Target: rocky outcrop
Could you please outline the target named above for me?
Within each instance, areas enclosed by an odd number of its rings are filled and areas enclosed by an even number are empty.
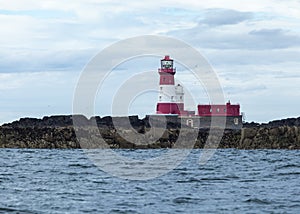
[[[273,126],[267,127],[263,126],[254,128],[243,128],[241,132],[241,136],[239,145],[235,148],[250,149],[300,149],[300,126],[289,126],[285,125],[276,127],[272,125]]]
[[[269,123],[263,123],[261,124],[254,122],[249,123],[249,122],[244,123],[243,126],[245,128],[255,128],[257,127],[272,128],[284,126],[288,126],[290,127],[295,126],[299,127],[300,125],[300,117],[296,118],[290,118],[279,120],[270,121]]]
[[[18,127],[14,128],[6,127],[0,127],[0,147],[3,148],[43,148],[47,149],[64,148],[81,148],[77,140],[76,141],[76,136],[73,128],[69,127],[61,128],[41,127],[43,128],[37,127],[20,128]]]
[[[185,148],[185,142],[194,142],[194,148],[210,147],[215,148],[216,144],[219,148],[258,149],[300,149],[300,118],[291,118],[283,120],[272,121],[266,124],[250,123],[245,123],[241,130],[226,129],[221,137],[217,129],[213,130],[209,136],[209,129],[200,129],[196,140],[190,135],[186,126],[179,124],[174,120],[167,121],[167,125],[158,125],[157,134],[150,132],[152,123],[147,117],[140,119],[136,116],[130,116],[128,121],[128,117],[120,117],[116,118],[106,117],[93,117],[89,119],[81,115],[68,116],[55,116],[45,117],[41,119],[29,118],[23,118],[18,121],[0,126],[0,148],[43,148],[52,149],[57,148],[61,149],[92,148],[128,148],[132,149],[137,148],[170,148],[177,146],[179,135],[182,142],[177,148]],[[139,139],[134,137],[134,133],[140,133],[142,137]],[[114,127],[114,121],[118,121],[118,127]],[[100,139],[104,139],[105,144],[101,143]],[[76,127],[73,126],[73,121],[76,121]],[[221,140],[219,144],[216,143],[220,137]],[[129,123],[132,128],[128,128]]]

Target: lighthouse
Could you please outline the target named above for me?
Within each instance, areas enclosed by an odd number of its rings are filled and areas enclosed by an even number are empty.
[[[159,89],[159,94],[156,112],[158,113],[156,114],[176,114],[180,115],[180,111],[184,111],[184,96],[183,87],[179,84],[175,84],[174,76],[176,72],[176,68],[173,67],[173,59],[172,59],[167,55],[162,59],[161,60],[161,66],[158,70],[159,76],[160,74]]]
[[[211,128],[212,121],[217,122],[215,121],[220,121],[220,127],[223,127],[225,121],[226,123],[226,129],[242,129],[242,124],[243,116],[240,112],[240,104],[231,104],[230,101],[225,104],[198,104],[198,109],[197,113],[192,110],[184,110],[184,89],[182,85],[175,83],[174,76],[176,72],[173,61],[167,54],[163,59],[160,60],[161,64],[159,70],[158,68],[158,73],[160,77],[159,82],[159,95],[157,104],[156,109],[156,119],[163,115],[163,118],[167,118],[168,121],[175,121],[179,118],[182,122],[188,126],[202,128]],[[218,127],[218,124],[212,124],[217,127]]]

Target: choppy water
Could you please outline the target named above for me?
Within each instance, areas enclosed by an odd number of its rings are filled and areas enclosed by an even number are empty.
[[[202,166],[197,163],[201,150],[193,150],[189,157],[178,167],[165,175],[155,179],[144,181],[123,180],[111,176],[97,168],[86,156],[82,150],[34,150],[0,149],[0,213],[300,213],[300,151],[274,150],[219,150],[207,164]],[[147,158],[164,150],[122,150],[119,152],[129,156],[142,155]]]

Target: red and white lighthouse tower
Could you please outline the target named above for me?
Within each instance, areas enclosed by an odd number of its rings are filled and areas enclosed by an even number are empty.
[[[183,87],[179,84],[175,84],[174,76],[177,70],[173,66],[173,60],[167,54],[161,61],[161,67],[157,70],[160,76],[159,87],[159,94],[157,106],[156,111],[157,114],[167,114],[171,116],[171,118],[181,118],[181,121],[185,121],[187,126],[206,128],[211,128],[212,122],[211,124],[212,118],[216,118],[216,121],[221,121],[220,127],[223,127],[222,117],[226,122],[226,128],[231,129],[242,129],[242,116],[240,113],[240,104],[233,105],[229,102],[225,104],[200,104],[197,106],[198,110],[197,113],[194,111],[184,110],[184,92]],[[218,127],[218,124],[214,124],[214,125]]]
[[[184,110],[184,99],[183,97],[184,95],[182,86],[178,84],[176,87],[175,84],[174,76],[176,72],[176,68],[173,68],[173,60],[169,56],[165,56],[161,61],[161,68],[157,69],[160,76],[159,89],[159,96],[156,110],[157,114],[176,114],[180,115],[180,112]]]

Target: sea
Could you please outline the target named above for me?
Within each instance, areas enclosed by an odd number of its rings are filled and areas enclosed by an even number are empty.
[[[96,165],[94,161],[82,150],[10,149],[0,149],[0,213],[116,213],[300,213],[300,150],[247,150],[225,149],[216,150],[212,157],[205,163],[199,164],[199,158],[203,150],[199,149],[191,150],[187,157],[173,169],[157,177],[142,180],[126,179],[115,176]],[[167,152],[167,148],[154,150],[117,150],[117,154],[131,158],[138,158],[146,159]]]

